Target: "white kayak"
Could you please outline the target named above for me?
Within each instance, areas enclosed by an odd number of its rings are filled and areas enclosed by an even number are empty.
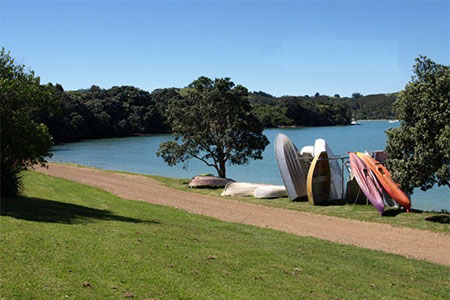
[[[221,196],[253,196],[255,191],[258,187],[264,186],[268,186],[268,184],[249,183],[243,182],[229,182],[225,187],[222,193],[221,192]]]
[[[308,171],[308,164],[290,139],[285,134],[278,134],[275,143],[275,152],[277,161],[283,181],[287,191],[288,197],[292,200],[298,200],[303,197],[306,197],[307,193],[306,188],[306,179]]]
[[[260,186],[255,189],[254,193],[254,197],[257,198],[265,199],[278,198],[285,197],[287,196],[287,192],[285,187],[283,186],[269,185],[267,186]]]
[[[346,198],[345,197],[343,182],[342,169],[337,159],[331,159],[335,156],[330,147],[329,147],[324,139],[316,139],[314,147],[314,156],[319,155],[323,151],[327,152],[329,160],[330,169],[331,177],[331,192],[330,194],[331,200],[337,200]]]

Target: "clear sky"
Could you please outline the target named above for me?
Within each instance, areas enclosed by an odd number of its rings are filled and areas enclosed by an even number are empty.
[[[19,61],[34,70],[44,82],[61,83],[66,90],[87,88],[94,84],[106,88],[116,85],[133,85],[149,91],[164,87],[183,87],[202,75],[210,77],[230,77],[235,83],[244,84],[250,91],[261,90],[275,95],[334,94],[345,96],[357,91],[363,94],[400,91],[410,79],[415,58],[421,53],[442,64],[450,65],[450,1],[425,0],[421,1],[369,1],[365,0],[343,1],[170,1],[111,1],[101,0],[79,1],[46,1],[0,0],[0,43]]]

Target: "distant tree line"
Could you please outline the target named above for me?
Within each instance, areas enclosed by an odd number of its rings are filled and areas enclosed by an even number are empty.
[[[65,91],[60,84],[50,85],[57,100],[58,106],[55,112],[41,111],[39,121],[46,124],[55,142],[69,142],[84,139],[105,138],[157,133],[167,133],[171,131],[166,118],[169,99],[186,97],[190,88],[170,88],[158,89],[150,92],[131,86],[115,86],[109,89],[103,89],[94,85],[88,89],[73,91]],[[392,109],[392,105],[396,98],[395,94],[380,94],[363,96],[359,93],[354,93],[351,98],[341,97],[337,94],[333,97],[316,94],[312,97],[307,96],[289,96],[275,97],[263,91],[249,93],[248,97],[254,113],[266,128],[290,126],[322,126],[345,125],[349,124],[352,118],[359,119],[390,119],[395,117]]]
[[[275,97],[263,92],[254,92],[250,94],[250,102],[254,105],[257,115],[266,127],[273,127],[290,125],[299,126],[345,125],[349,123],[352,118],[359,120],[364,119],[392,119],[396,117],[393,107],[397,94],[374,94],[364,96],[357,92],[353,93],[351,97],[341,97],[338,93],[332,97],[318,94],[317,92],[313,97],[307,95],[303,96],[289,96]]]
[[[64,91],[61,85],[52,86],[58,101],[58,109],[54,112],[42,111],[41,121],[47,125],[50,133],[56,142],[68,142],[83,139],[118,137],[143,134],[166,132],[170,131],[163,113],[168,100],[179,95],[175,89],[159,89],[151,93],[132,86],[115,86],[109,89],[102,89],[95,85],[88,89],[75,91]]]

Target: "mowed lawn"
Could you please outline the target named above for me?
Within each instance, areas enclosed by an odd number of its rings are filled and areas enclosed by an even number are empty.
[[[223,222],[171,208],[121,199],[99,189],[29,171],[25,173],[24,195],[15,199],[2,199],[0,222],[0,245],[1,299],[122,299],[129,297],[140,299],[298,299],[314,297],[321,299],[447,299],[450,291],[450,268],[426,262],[311,238],[304,238],[267,229]]]

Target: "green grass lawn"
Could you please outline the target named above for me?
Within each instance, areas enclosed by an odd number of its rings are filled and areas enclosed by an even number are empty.
[[[392,210],[382,217],[372,205],[355,205],[351,204],[323,206],[314,206],[307,202],[295,202],[291,201],[287,198],[267,199],[259,199],[252,197],[231,197],[225,196],[221,198],[270,206],[321,214],[365,221],[384,223],[390,224],[394,226],[402,226],[450,234],[450,224],[447,222],[450,217],[449,213],[426,212],[414,210],[410,213],[403,212],[401,213],[397,210]],[[161,182],[165,185],[169,187],[181,190],[219,197],[223,189],[193,189],[188,187],[189,179],[181,179],[156,176],[150,176],[151,177]]]
[[[324,299],[447,299],[450,288],[450,268],[386,253],[337,244],[312,238],[304,238],[267,229],[228,223],[166,207],[121,199],[99,189],[29,171],[24,174],[24,195],[13,199],[2,199],[0,222],[0,269],[1,299],[123,299],[129,292],[137,299],[298,299],[314,297]]]

